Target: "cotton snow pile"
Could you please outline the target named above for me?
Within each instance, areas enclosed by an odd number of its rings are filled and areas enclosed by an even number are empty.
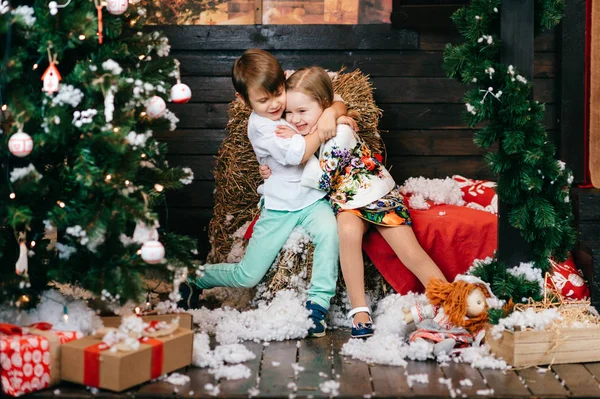
[[[260,301],[256,309],[249,310],[241,312],[235,309],[227,308],[211,310],[204,308],[189,311],[194,317],[194,323],[198,325],[201,331],[211,334],[215,334],[217,342],[223,344],[232,344],[247,340],[262,341],[280,341],[305,337],[313,322],[308,319],[309,312],[305,307],[305,297],[291,290],[284,290],[277,293],[272,302]]]
[[[417,303],[426,305],[427,301],[425,295],[410,294],[402,296],[398,294],[388,296],[379,302],[377,309],[374,314],[375,334],[365,340],[349,340],[342,348],[341,354],[370,363],[400,366],[406,366],[406,359],[419,360],[434,359],[433,350],[433,344],[425,341],[407,343],[407,338],[414,328],[412,324],[407,326],[402,317],[403,313],[402,308],[409,308]],[[508,367],[506,363],[493,357],[490,353],[487,344],[480,347],[472,347],[461,349],[457,356],[441,356],[436,359],[441,362],[453,361],[459,363],[467,363],[479,368],[485,368],[504,369]]]
[[[70,298],[62,295],[56,290],[49,290],[42,293],[40,302],[36,308],[30,311],[17,311],[12,308],[0,308],[0,322],[24,326],[39,322],[46,322],[52,324],[53,329],[63,331],[77,331],[87,335],[91,334],[93,331],[102,326],[102,322],[95,312],[89,308],[87,304],[83,301]],[[68,317],[66,322],[64,310],[66,306]]]
[[[237,379],[249,378],[251,373],[249,368],[239,363],[256,358],[254,353],[250,351],[242,344],[229,344],[217,346],[213,349],[210,348],[210,337],[205,333],[197,333],[194,337],[192,364],[198,367],[209,367],[209,373],[214,374],[217,380],[223,378],[228,380]]]
[[[400,192],[404,195],[411,195],[409,202],[410,208],[417,209],[429,209],[430,205],[426,202],[429,200],[436,204],[446,204],[462,206],[466,203],[462,197],[462,192],[458,182],[449,177],[442,179],[430,179],[422,177],[413,177],[406,180],[400,188]]]

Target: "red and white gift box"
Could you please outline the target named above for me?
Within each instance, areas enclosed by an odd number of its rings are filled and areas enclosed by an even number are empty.
[[[60,382],[60,345],[82,337],[81,333],[76,332],[52,331],[49,323],[38,323],[27,328],[23,328],[13,325],[0,323],[0,377],[3,393],[15,397],[40,390]]]

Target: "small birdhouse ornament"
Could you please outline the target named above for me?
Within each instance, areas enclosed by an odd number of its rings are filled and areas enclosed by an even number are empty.
[[[127,9],[128,7],[128,1],[126,0],[107,0],[106,5],[107,11],[113,15],[120,15],[124,13]]]
[[[175,103],[181,104],[186,103],[190,100],[192,95],[191,90],[188,85],[179,82],[173,86],[172,86],[170,94],[171,94],[171,100]]]
[[[62,78],[54,62],[52,61],[42,76],[43,84],[43,91],[50,94],[57,92],[59,87],[59,83]]]

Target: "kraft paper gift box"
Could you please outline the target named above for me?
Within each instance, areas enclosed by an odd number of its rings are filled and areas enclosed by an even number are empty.
[[[112,349],[100,339],[91,336],[65,344],[61,348],[61,376],[63,380],[103,389],[119,392],[189,365],[192,360],[193,331],[179,327],[172,334],[153,338],[144,337],[139,340],[139,349],[128,351],[120,351]]]
[[[68,331],[53,331],[50,323],[37,323],[29,327],[24,328],[13,325],[0,323],[0,378],[3,393],[12,396],[19,396],[46,388],[56,384],[60,381],[60,346],[64,343],[83,337],[81,333]]]
[[[151,323],[153,321],[163,321],[169,323],[175,318],[179,317],[179,326],[183,328],[193,330],[193,322],[192,315],[188,313],[183,312],[181,313],[173,313],[157,315],[141,315],[142,320],[147,323]],[[118,328],[120,325],[122,320],[122,316],[107,316],[101,317],[102,323],[103,321],[105,327],[111,327]]]

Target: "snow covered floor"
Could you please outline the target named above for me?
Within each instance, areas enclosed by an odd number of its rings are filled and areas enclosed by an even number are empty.
[[[341,348],[349,340],[349,330],[345,329],[329,330],[326,337],[318,339],[295,339],[264,344],[250,341],[241,343],[255,356],[242,363],[248,369],[249,377],[235,380],[219,379],[206,368],[190,367],[181,371],[189,380],[180,376],[172,377],[171,383],[163,380],[149,383],[120,395],[100,391],[111,396],[161,397],[242,398],[254,397],[273,398],[379,398],[406,397],[454,398],[502,397],[506,398],[581,397],[600,397],[600,363],[584,364],[555,365],[552,370],[535,368],[505,371],[489,369],[478,369],[463,363],[440,364],[434,361],[415,361],[408,359],[405,367],[370,364],[340,355]],[[83,388],[70,385],[57,387],[46,392],[46,396],[53,396],[53,390],[58,389],[60,396],[93,396]]]

